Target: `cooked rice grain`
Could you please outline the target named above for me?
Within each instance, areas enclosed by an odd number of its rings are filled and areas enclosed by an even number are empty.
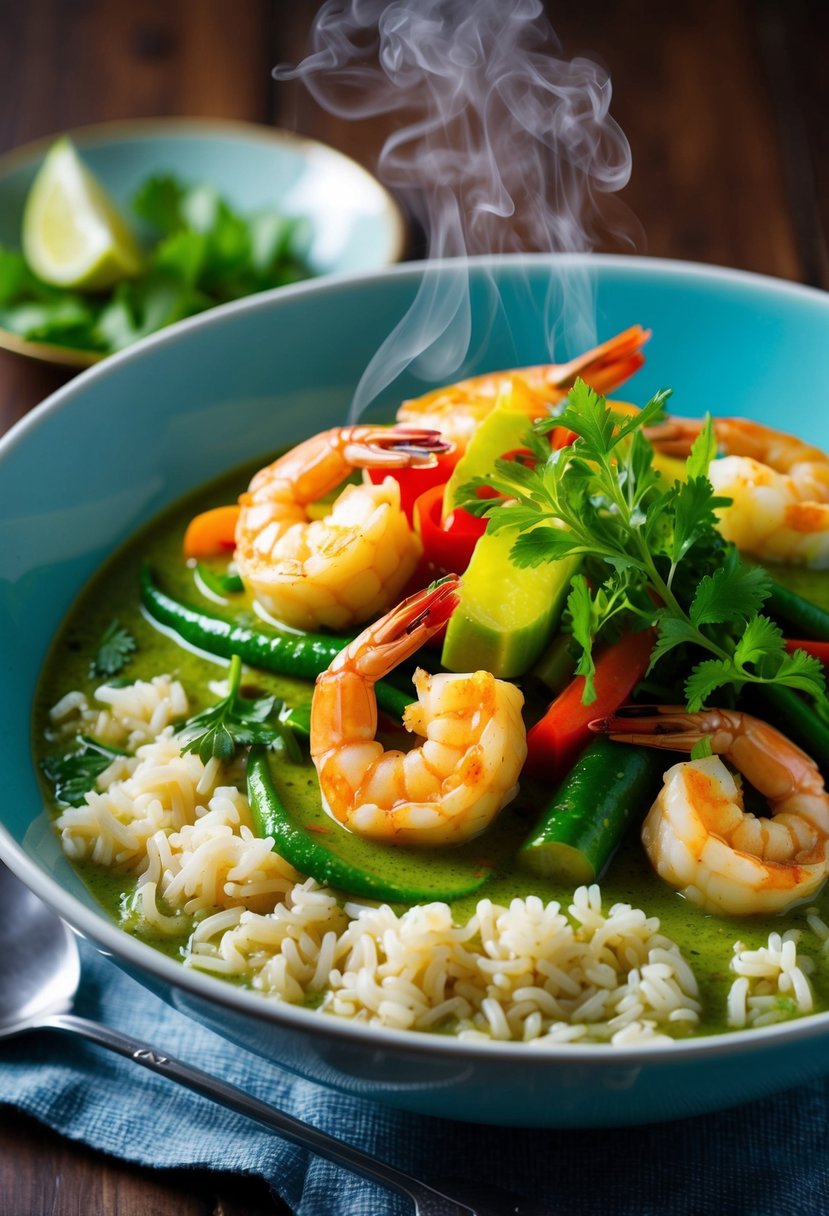
[[[220,784],[226,780],[221,764],[211,759],[206,766],[196,754],[182,752],[169,727],[154,742],[138,748],[126,778],[112,782],[105,792],[89,791],[83,806],[64,809],[57,821],[65,851],[74,861],[86,860],[137,874],[138,886],[132,927],[139,927],[142,917],[151,928],[168,935],[186,932],[186,922],[171,921],[158,906],[157,897],[162,896],[168,909],[191,916],[225,907],[243,906],[267,911],[284,898],[301,876],[272,849],[273,841],[254,836],[247,799],[235,786]]]
[[[740,942],[735,943],[731,967],[738,977],[732,982],[727,1001],[727,1024],[734,1028],[755,1027],[783,1021],[812,1012],[814,1008],[814,994],[808,977],[814,969],[813,961],[796,950],[801,936],[800,930],[793,929],[782,933],[770,932],[767,944],[755,950],[748,949]]]
[[[49,715],[55,737],[64,737],[83,732],[108,745],[133,751],[141,745],[153,740],[172,723],[187,717],[189,710],[188,699],[181,683],[167,675],[160,675],[149,681],[139,680],[123,687],[104,684],[95,690],[94,698],[98,705],[91,704],[83,693],[76,691],[68,693],[53,706]]]

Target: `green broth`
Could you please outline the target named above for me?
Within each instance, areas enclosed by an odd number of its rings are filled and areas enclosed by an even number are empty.
[[[187,522],[196,512],[234,499],[248,481],[248,471],[242,469],[185,500],[145,528],[112,557],[82,592],[54,643],[39,684],[34,713],[35,754],[38,761],[56,747],[47,741],[48,709],[70,689],[79,689],[90,698],[103,681],[89,672],[102,635],[114,617],[134,635],[138,648],[120,674],[131,680],[167,673],[184,684],[193,713],[216,700],[208,683],[224,677],[225,663],[188,649],[153,624],[141,611],[138,594],[139,566],[147,559],[170,594],[213,612],[223,611],[199,589],[193,571],[181,557],[181,542]],[[619,902],[631,904],[660,919],[663,932],[676,941],[691,964],[700,986],[703,1012],[699,1033],[725,1031],[726,997],[733,975],[729,970],[733,943],[739,939],[749,949],[764,945],[771,930],[803,929],[799,949],[817,962],[812,980],[819,1008],[829,1008],[829,974],[818,937],[808,928],[804,908],[795,908],[783,917],[732,920],[705,913],[668,888],[653,872],[638,839],[638,823],[634,823],[600,883],[605,908]],[[473,843],[482,860],[493,867],[493,876],[480,893],[455,902],[456,919],[465,920],[483,895],[500,905],[531,894],[569,906],[573,891],[518,869],[514,857],[551,792],[528,782],[491,827]],[[298,769],[285,764],[279,783],[284,796],[299,820],[320,822],[323,815],[314,771],[310,762]],[[122,915],[135,881],[86,864],[77,869],[97,902],[130,932],[130,917]],[[245,683],[299,705],[309,701],[313,690],[309,682],[253,671]],[[775,577],[829,609],[829,575],[775,567]],[[174,958],[180,957],[188,939],[161,939],[154,936],[144,939]],[[224,612],[251,615],[250,605],[242,594]],[[811,902],[829,922],[829,896],[825,893]],[[391,845],[387,850],[387,871],[393,874],[400,855]],[[47,802],[52,791],[43,783]],[[59,808],[50,802],[55,817]],[[347,854],[347,839],[340,851]]]

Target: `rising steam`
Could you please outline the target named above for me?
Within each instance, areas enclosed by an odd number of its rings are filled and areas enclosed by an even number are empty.
[[[277,79],[302,79],[318,104],[348,120],[394,114],[396,126],[380,153],[376,172],[398,194],[425,231],[429,259],[504,252],[583,252],[595,248],[602,223],[602,196],[621,189],[630,178],[631,156],[626,138],[609,113],[611,82],[601,67],[586,58],[566,59],[538,0],[328,0],[319,11],[310,37],[311,53],[297,66],[276,68]],[[462,260],[454,274],[426,274],[414,306],[378,351],[359,384],[353,408],[357,414],[408,365],[430,382],[452,377],[468,351],[471,327],[467,274]],[[582,346],[594,341],[593,299],[586,282],[577,305],[567,302]],[[550,320],[550,355],[560,319]]]

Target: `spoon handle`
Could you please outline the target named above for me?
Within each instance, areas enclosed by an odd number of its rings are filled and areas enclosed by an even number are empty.
[[[277,1132],[288,1140],[405,1195],[413,1202],[415,1216],[476,1216],[474,1209],[453,1199],[392,1166],[321,1130],[257,1099],[251,1095],[173,1057],[162,1054],[150,1046],[110,1027],[72,1014],[58,1014],[42,1019],[31,1029],[50,1028],[76,1034],[113,1051],[158,1074],[180,1083],[194,1091],[254,1120]]]

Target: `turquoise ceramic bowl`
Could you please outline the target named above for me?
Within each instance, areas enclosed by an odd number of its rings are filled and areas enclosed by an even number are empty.
[[[182,324],[79,376],[28,416],[0,443],[0,744],[6,783],[0,809],[0,854],[57,911],[150,988],[221,1034],[326,1085],[401,1107],[458,1119],[538,1126],[615,1125],[687,1116],[754,1099],[829,1070],[829,1013],[765,1029],[638,1049],[571,1045],[544,1050],[377,1030],[277,1004],[181,967],[109,924],[66,863],[44,817],[30,754],[29,717],[35,683],[53,633],[82,584],[109,552],[137,526],[192,487],[236,463],[344,419],[352,392],[371,356],[412,302],[423,270],[415,264],[363,277],[319,281],[243,301]],[[676,412],[695,414],[707,408],[781,424],[829,447],[829,415],[815,404],[829,379],[829,296],[792,285],[730,271],[638,259],[535,257],[474,262],[470,268],[471,354],[458,375],[545,360],[547,355],[545,311],[550,302],[594,297],[599,339],[638,321],[654,329],[647,365],[634,384],[638,401],[659,386],[676,385]],[[425,387],[406,374],[385,392],[378,411]],[[587,335],[560,345],[556,357],[572,355]]]
[[[269,208],[287,216],[306,217],[310,230],[307,260],[315,275],[369,272],[401,259],[407,232],[398,206],[382,185],[356,162],[328,146],[293,133],[255,124],[209,119],[140,119],[100,124],[67,132],[83,159],[128,216],[132,198],[140,184],[152,175],[172,174],[185,183],[209,183],[243,215]],[[32,181],[56,136],[19,147],[0,158],[0,244],[20,249],[23,210]],[[43,360],[78,367],[89,366],[104,356],[22,339],[0,328],[0,346]]]

